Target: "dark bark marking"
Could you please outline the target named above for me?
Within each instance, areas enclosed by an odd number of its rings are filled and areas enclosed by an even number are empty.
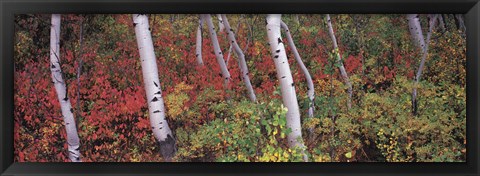
[[[280,52],[280,48],[279,50],[276,50],[276,53],[279,53]]]
[[[280,55],[275,55],[274,58],[278,58],[279,56]]]
[[[157,83],[153,82],[156,87],[159,87]]]
[[[162,111],[159,110],[157,110],[152,113],[160,113]]]
[[[278,38],[278,44],[282,43],[282,42],[281,38]]]
[[[286,76],[282,76],[281,78],[286,78]]]
[[[154,97],[151,101],[151,102],[155,102],[158,101],[157,97]]]

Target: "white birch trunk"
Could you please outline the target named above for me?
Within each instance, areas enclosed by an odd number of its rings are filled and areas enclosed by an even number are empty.
[[[256,96],[252,87],[248,73],[249,73],[247,65],[245,60],[245,56],[243,52],[237,42],[235,38],[235,34],[233,29],[231,29],[231,27],[225,15],[221,15],[221,16],[224,22],[225,27],[226,27],[228,38],[230,42],[238,57],[238,61],[239,67],[241,71],[242,77],[248,92],[249,97],[252,102],[256,102]]]
[[[326,15],[327,19],[327,23],[329,30],[329,34],[332,40],[333,46],[334,44],[334,49],[336,57],[336,61],[339,66],[339,69],[342,77],[344,81],[347,86],[348,90],[348,96],[347,105],[348,109],[351,109],[352,90],[352,86],[342,61],[341,60],[340,52],[338,46],[336,38],[334,33],[329,14]]]
[[[291,48],[295,58],[301,69],[303,74],[304,74],[307,82],[307,94],[310,100],[308,111],[308,115],[309,117],[313,117],[314,107],[314,103],[313,105],[314,99],[314,87],[312,79],[310,74],[308,70],[304,64],[293,41],[293,39],[289,30],[288,26],[282,21],[281,22],[281,27],[285,30],[289,47]]]
[[[72,162],[81,162],[80,145],[79,136],[78,138],[76,123],[74,118],[73,109],[69,100],[65,82],[62,75],[62,71],[60,65],[60,36],[61,14],[52,14],[51,23],[50,46],[50,66],[52,82],[54,83],[54,85],[60,105],[66,131],[67,142],[68,146],[69,158]]]
[[[168,125],[165,115],[164,101],[162,95],[161,85],[159,80],[158,71],[151,35],[149,28],[148,17],[143,14],[132,14],[133,20],[135,28],[135,32],[139,51],[143,77],[145,88],[149,112],[150,122],[154,136],[159,142],[161,154],[167,162],[173,157],[176,151],[175,146],[176,142],[171,130]]]
[[[286,116],[287,124],[287,128],[291,128],[292,132],[287,136],[288,142],[290,148],[301,147],[304,155],[304,161],[309,161],[305,153],[305,146],[303,142],[301,126],[301,122],[299,108],[298,104],[293,80],[288,61],[286,54],[284,45],[282,41],[280,30],[281,14],[268,14],[266,19],[267,25],[266,24],[268,38],[270,47],[275,65],[277,73],[277,77],[280,83],[283,103],[288,110]]]
[[[421,49],[422,54],[425,50],[425,42],[421,26],[419,16],[418,14],[406,14],[407,17],[409,29],[410,34],[414,41],[415,46],[421,48]]]
[[[203,19],[206,20],[209,31],[209,34],[211,38],[212,44],[214,48],[214,53],[216,57],[217,61],[217,62],[219,65],[222,73],[221,74],[224,80],[224,85],[226,89],[228,86],[229,81],[230,77],[230,74],[226,66],[225,61],[223,57],[223,54],[219,45],[218,39],[216,34],[215,29],[213,25],[212,19],[210,14],[205,14],[204,16],[203,14]]]
[[[197,62],[199,65],[203,65],[202,52],[202,34],[203,20],[202,15],[199,15],[199,24],[197,29],[196,40],[196,56]]]
[[[218,23],[219,28],[219,32],[223,32],[225,29],[224,22],[222,18],[221,14],[218,14],[216,15],[218,20],[219,25]]]
[[[437,15],[433,15],[435,16],[431,18],[429,22],[429,30],[427,34],[427,39],[423,42],[425,43],[423,52],[422,59],[421,61],[415,77],[415,82],[412,94],[412,100],[413,114],[417,114],[417,110],[418,102],[416,101],[417,95],[417,87],[419,83],[421,76],[426,60],[428,56],[428,48],[432,33],[433,30],[436,24]]]

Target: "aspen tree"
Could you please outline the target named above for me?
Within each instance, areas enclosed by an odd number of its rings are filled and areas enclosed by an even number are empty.
[[[219,45],[219,43],[215,29],[213,25],[212,19],[210,14],[204,14],[203,17],[204,20],[206,20],[209,31],[209,36],[211,37],[211,41],[214,49],[214,53],[221,70],[221,76],[222,76],[224,80],[224,85],[227,89],[230,78],[230,74],[226,66],[225,61],[223,57],[223,54]]]
[[[57,95],[61,108],[62,115],[64,122],[65,127],[69,154],[68,155],[69,159],[73,162],[81,162],[80,146],[80,142],[77,131],[76,123],[74,118],[73,109],[71,105],[65,81],[63,78],[60,61],[60,38],[61,14],[52,14],[51,22],[50,45],[50,64],[51,76]]]
[[[203,20],[202,15],[199,15],[199,22],[197,30],[196,39],[196,54],[197,64],[202,65],[203,65],[202,52],[202,34]]]
[[[419,16],[418,14],[406,14],[407,18],[409,29],[410,34],[414,41],[415,46],[419,47],[423,53],[425,49],[425,42],[421,26]]]
[[[161,154],[166,161],[171,161],[171,158],[176,154],[176,142],[171,130],[169,127],[165,114],[164,101],[162,95],[161,85],[159,80],[158,71],[153,45],[151,34],[149,27],[148,17],[144,14],[132,14],[136,37],[140,56],[142,71],[149,112],[149,118],[154,136],[159,142]]]
[[[293,79],[287,57],[280,31],[281,14],[268,14],[266,18],[266,23],[267,32],[270,48],[274,62],[277,74],[277,78],[279,79],[283,104],[287,109],[286,120],[287,122],[286,127],[291,129],[293,131],[287,136],[289,147],[292,148],[298,148],[302,149],[303,157],[304,161],[309,161],[305,153],[306,148],[303,142],[301,124],[300,114]]]
[[[289,30],[288,26],[282,21],[281,22],[281,28],[283,28],[286,34],[289,47],[290,47],[294,55],[295,59],[300,67],[306,79],[307,83],[307,94],[309,98],[310,101],[308,111],[308,115],[309,117],[313,117],[314,107],[314,103],[313,105],[314,99],[314,85],[310,74],[308,70],[304,64],[293,41],[293,39]]]
[[[351,109],[352,93],[353,92],[351,83],[348,76],[342,61],[337,42],[333,29],[331,22],[331,20],[329,14],[326,15],[327,19],[327,23],[330,37],[331,37],[334,48],[334,52],[336,57],[336,61],[338,65],[341,75],[347,87],[348,94],[349,98],[348,97],[347,105],[348,109]]]
[[[238,62],[242,77],[248,92],[249,97],[252,102],[256,102],[256,96],[252,87],[248,73],[249,73],[247,65],[245,60],[245,56],[243,52],[237,42],[235,38],[235,34],[233,29],[231,29],[229,22],[225,15],[221,15],[222,18],[227,31],[228,39],[230,42],[238,58]]]
[[[223,32],[225,30],[224,21],[222,18],[221,14],[216,14],[218,21],[219,25],[218,23],[219,29],[218,33],[219,32]]]
[[[438,16],[439,15],[434,15],[429,21],[429,29],[427,35],[426,41],[419,41],[423,39],[423,35],[421,30],[421,26],[419,22],[418,15],[414,14],[409,14],[408,16],[407,14],[409,28],[411,31],[413,27],[413,29],[417,32],[411,33],[412,37],[414,41],[418,47],[421,47],[422,54],[422,58],[419,67],[415,76],[414,85],[412,93],[412,111],[414,115],[416,115],[418,106],[417,97],[418,96],[417,89],[426,60],[428,56],[428,47],[434,27],[435,27]]]

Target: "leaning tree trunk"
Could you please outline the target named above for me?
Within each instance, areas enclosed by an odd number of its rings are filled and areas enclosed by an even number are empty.
[[[140,57],[143,77],[148,105],[150,121],[153,133],[155,137],[159,142],[161,154],[166,161],[171,161],[171,158],[176,154],[176,142],[165,116],[165,112],[164,103],[162,95],[161,85],[159,80],[158,71],[151,35],[149,28],[148,17],[143,14],[133,14],[133,23],[135,27],[135,31]]]
[[[423,42],[425,43],[423,48],[422,59],[421,61],[415,77],[415,81],[412,94],[412,111],[415,116],[417,113],[418,107],[417,96],[417,88],[419,83],[423,68],[424,68],[425,62],[428,55],[428,51],[429,41],[430,41],[433,29],[435,27],[438,15],[435,15],[430,19],[429,24],[429,30],[427,34],[427,39]],[[409,20],[409,28],[410,26],[410,21],[412,21],[413,20]],[[418,23],[420,30],[421,30],[420,26]],[[414,38],[413,36],[414,40],[416,40],[415,36]]]
[[[297,50],[288,27],[282,20],[281,22],[281,27],[285,30],[289,47],[291,48],[298,65],[299,65],[302,71],[302,72],[305,76],[307,83],[307,94],[310,100],[308,112],[308,117],[313,117],[314,107],[314,85],[310,74],[308,70],[304,64]]]
[[[229,41],[231,42],[231,45],[234,49],[238,57],[238,61],[239,67],[240,68],[243,80],[248,91],[249,97],[252,102],[256,102],[256,96],[252,87],[248,73],[249,73],[247,65],[245,60],[245,56],[243,52],[237,42],[235,38],[234,30],[232,29],[231,28],[229,23],[228,20],[224,14],[220,16],[222,17],[222,18],[227,31]]]
[[[76,123],[74,118],[73,109],[71,105],[70,101],[68,97],[68,92],[66,88],[65,80],[63,78],[62,71],[60,65],[60,43],[59,39],[60,35],[61,15],[59,14],[52,14],[51,23],[50,46],[50,65],[52,82],[53,82],[61,108],[63,118],[65,125],[66,133],[69,155],[69,159],[73,162],[81,162],[80,145],[79,136],[78,138]]]
[[[209,36],[210,34],[212,44],[214,48],[214,53],[216,57],[217,61],[217,62],[219,65],[222,73],[221,74],[224,80],[224,85],[226,89],[228,86],[229,81],[230,77],[230,74],[226,66],[225,61],[223,57],[223,54],[220,47],[215,29],[213,25],[212,19],[210,14],[205,14],[204,16],[203,14],[203,19],[206,20],[209,31]]]
[[[342,61],[341,58],[337,42],[333,29],[331,22],[331,20],[329,14],[326,15],[327,19],[327,23],[329,30],[329,34],[332,40],[334,46],[334,50],[336,57],[336,61],[339,66],[339,69],[341,73],[343,79],[348,88],[348,93],[349,99],[348,97],[347,103],[348,109],[351,109],[352,93],[352,86],[346,71]]]
[[[288,110],[286,115],[287,125],[286,123],[287,128],[291,128],[292,132],[287,136],[289,147],[292,148],[298,147],[302,149],[302,153],[304,154],[304,161],[309,161],[305,153],[305,146],[303,142],[302,135],[301,122],[299,108],[298,104],[293,80],[285,50],[284,45],[282,41],[280,30],[281,14],[268,14],[266,20],[267,26],[266,24],[268,38],[271,51],[280,84],[283,103]]]
[[[418,14],[407,14],[407,17],[410,34],[412,37],[414,41],[415,46],[419,47],[421,49],[422,53],[425,51],[425,42],[421,26],[419,16]]]
[[[465,32],[466,31],[466,27],[464,21],[463,15],[461,14],[455,14],[455,18],[457,22],[457,29],[458,29]]]
[[[203,65],[202,52],[202,32],[203,20],[202,15],[199,15],[199,24],[197,29],[196,40],[196,54],[197,64],[202,65]]]
[[[225,29],[224,22],[222,18],[221,14],[217,14],[217,17],[219,25],[219,32],[223,32]]]

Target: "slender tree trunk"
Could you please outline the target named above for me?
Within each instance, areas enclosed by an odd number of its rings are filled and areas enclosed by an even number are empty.
[[[202,34],[203,20],[202,15],[199,15],[199,24],[197,29],[196,40],[196,54],[197,64],[202,65],[203,65],[202,52]]]
[[[69,155],[69,159],[73,162],[81,162],[80,145],[80,141],[78,135],[72,107],[70,101],[68,97],[68,93],[64,78],[63,77],[60,62],[60,43],[59,36],[60,38],[61,14],[52,14],[51,23],[50,46],[50,66],[52,82],[53,82],[61,108],[61,110],[65,126]]]
[[[220,33],[224,31],[225,29],[224,22],[222,18],[221,14],[218,14],[216,15],[218,20],[219,26],[218,24],[219,28],[219,31]]]
[[[442,32],[444,32],[446,30],[445,25],[444,18],[443,20],[443,15],[439,14],[440,15],[437,15],[438,22],[439,24],[440,29],[441,27]]]
[[[462,14],[455,14],[455,18],[457,19],[458,23],[458,29],[463,30],[461,31],[466,31],[466,27],[464,22]]]
[[[336,57],[337,64],[339,65],[339,69],[342,77],[344,81],[347,86],[348,90],[348,96],[347,105],[348,109],[351,109],[352,93],[352,86],[346,71],[342,61],[341,58],[340,53],[335,35],[333,29],[331,22],[331,20],[329,14],[326,15],[327,19],[327,23],[329,30],[329,34],[332,40],[333,46],[334,44],[334,49]]]
[[[168,125],[165,115],[164,101],[162,95],[161,85],[159,80],[158,71],[151,35],[149,28],[148,17],[143,14],[132,14],[133,20],[135,28],[135,32],[139,51],[143,77],[148,105],[150,121],[153,133],[155,137],[158,141],[160,146],[160,150],[162,155],[166,161],[171,161],[171,158],[176,154],[176,142],[171,130]]]
[[[418,14],[407,14],[407,17],[409,29],[411,35],[414,41],[415,46],[419,47],[421,49],[422,53],[425,51],[425,42],[421,26],[419,16]]]
[[[277,72],[277,78],[279,79],[283,103],[288,110],[286,116],[287,124],[287,128],[291,128],[292,132],[287,136],[289,147],[292,148],[298,147],[302,149],[302,153],[304,154],[304,161],[309,161],[305,153],[305,146],[303,142],[301,124],[299,108],[298,104],[293,80],[285,50],[284,45],[282,41],[280,30],[281,14],[268,14],[266,20],[266,25],[268,38],[270,47]]]
[[[281,27],[285,30],[289,47],[291,48],[295,58],[301,69],[303,74],[304,74],[307,82],[307,94],[310,100],[308,112],[308,117],[313,117],[314,107],[314,87],[312,79],[310,74],[308,70],[304,64],[297,50],[290,32],[288,27],[282,20],[281,23]]]
[[[231,29],[229,22],[225,15],[221,15],[221,16],[224,22],[227,31],[229,42],[230,40],[231,45],[237,54],[239,67],[241,71],[242,77],[248,92],[250,100],[253,102],[256,102],[256,96],[252,87],[248,73],[249,73],[247,65],[245,60],[245,56],[243,52],[237,42],[235,38],[235,34],[233,29]]]
[[[213,25],[212,19],[210,14],[205,14],[204,16],[203,14],[203,19],[206,20],[209,31],[209,34],[211,38],[212,44],[214,48],[214,53],[216,57],[218,63],[222,72],[221,74],[224,80],[224,85],[226,89],[228,86],[229,81],[230,77],[230,74],[226,66],[225,61],[223,57],[223,54],[219,45],[218,39],[216,34],[215,29]]]
[[[412,95],[412,104],[413,114],[416,115],[417,113],[418,108],[417,95],[417,88],[421,77],[422,71],[424,67],[426,59],[428,55],[428,48],[432,33],[433,30],[436,24],[436,21],[437,15],[436,15],[430,19],[429,22],[429,30],[427,34],[427,39],[423,42],[425,43],[423,52],[422,59],[421,61],[415,77],[415,81],[413,90]]]

